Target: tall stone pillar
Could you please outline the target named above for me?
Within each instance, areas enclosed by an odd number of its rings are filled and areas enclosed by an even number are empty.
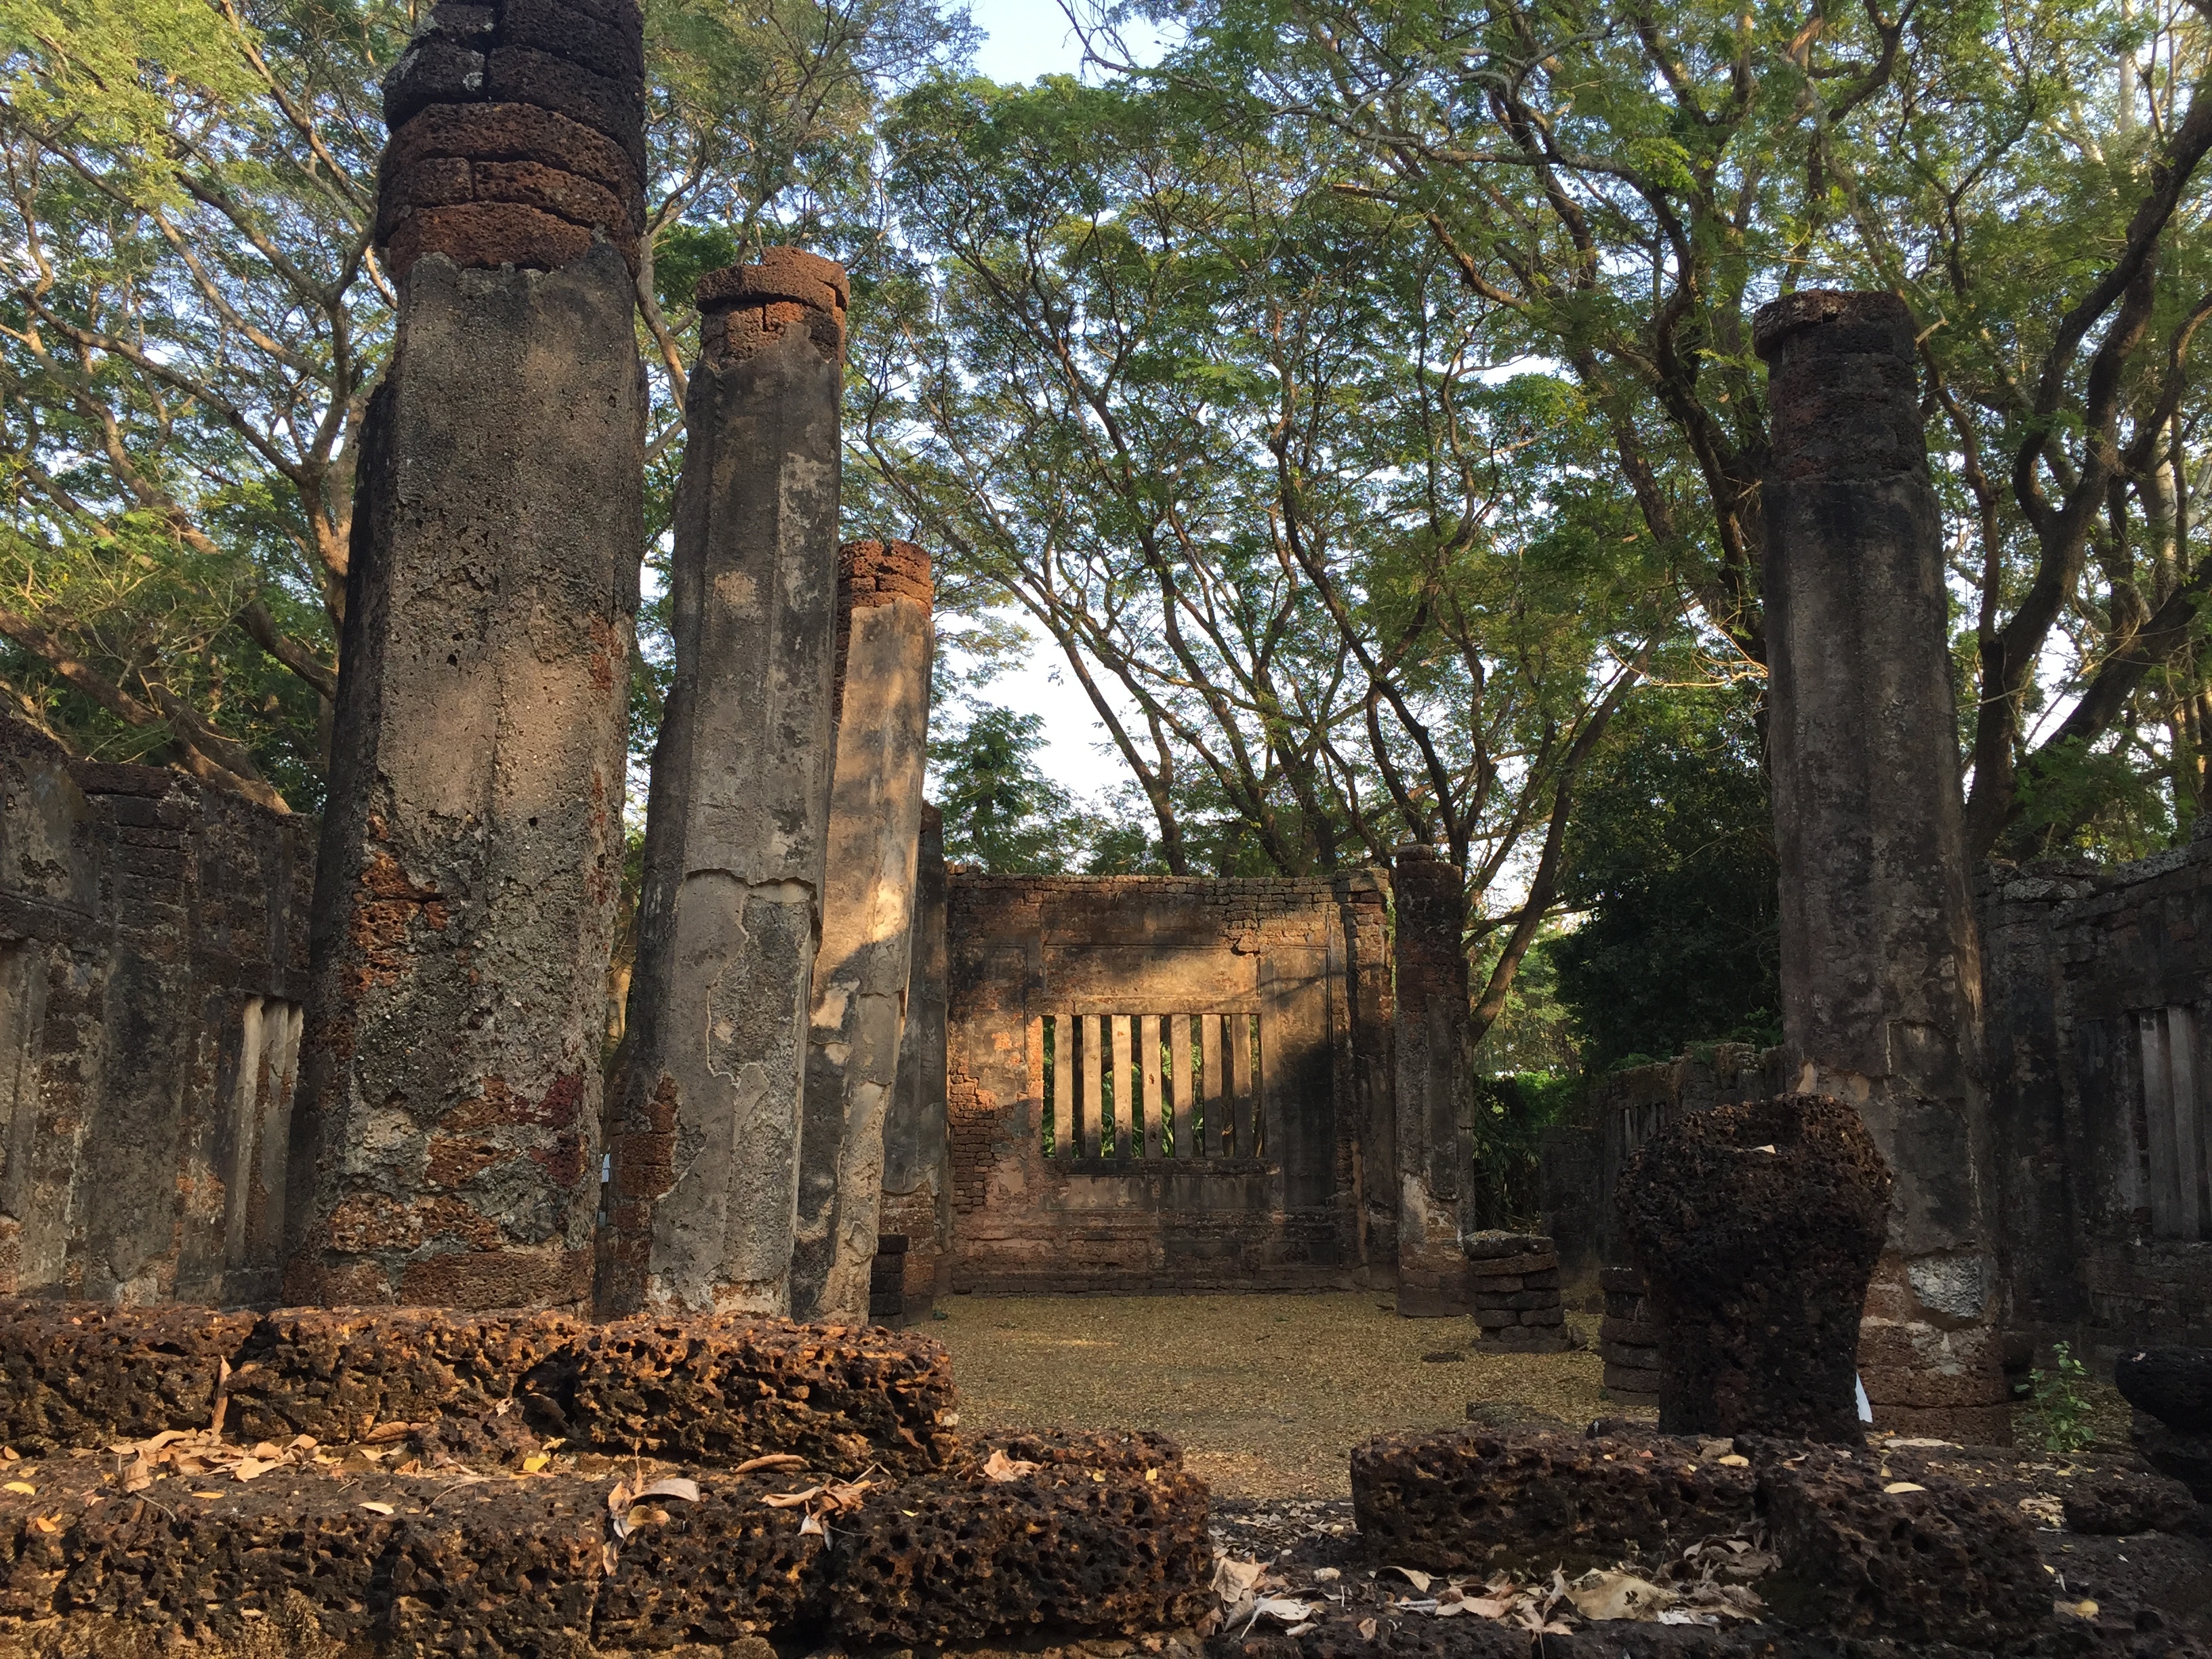
[[[1890,295],[1809,292],[1765,306],[1754,319],[1754,346],[1769,365],[1774,454],[1765,487],[1771,769],[1779,859],[1784,1047],[1795,1093],[1833,1096],[1856,1106],[1896,1177],[1887,1245],[1867,1301],[1858,1364],[1880,1425],[1990,1444],[2009,1434],[1996,1326],[1981,1060],[1981,973],[1963,847],[1963,816],[1939,510],[1928,474],[1909,312]]]
[[[842,336],[848,289],[842,267],[798,250],[770,249],[760,263],[711,272],[698,283],[703,348],[690,382],[688,447],[678,496],[670,591],[676,672],[653,766],[637,953],[611,1139],[611,1187],[598,1302],[609,1313],[661,1307],[782,1315],[787,1311],[811,988],[821,924],[831,760]]]
[[[885,1127],[881,1232],[903,1235],[908,1243],[902,1265],[902,1310],[908,1318],[927,1310],[944,1282],[949,1264],[951,1179],[947,1090],[947,878],[941,815],[926,802],[921,817],[914,924],[906,1009],[896,1085]]]
[[[538,28],[553,8],[441,6],[389,81],[377,234],[399,295],[394,352],[361,437],[331,768],[313,916],[308,1017],[291,1155],[284,1296],[297,1303],[579,1305],[587,1297],[597,1186],[605,980],[621,875],[626,695],[642,544],[643,372],[634,344],[632,269],[641,215],[642,82],[639,15],[629,0],[598,0],[589,27]]]
[[[1468,1307],[1459,1213],[1466,1178],[1461,1120],[1469,1085],[1468,979],[1463,942],[1467,912],[1463,872],[1424,844],[1408,843],[1398,848],[1392,877],[1395,917],[1395,1023],[1398,1313],[1415,1318],[1462,1314]]]
[[[1395,1285],[1398,1277],[1399,1183],[1396,1150],[1396,1095],[1392,1037],[1394,1014],[1388,905],[1389,881],[1387,871],[1371,866],[1343,872],[1334,881],[1343,942],[1346,1010],[1341,1097],[1350,1103],[1357,1127],[1351,1139],[1353,1153],[1353,1244],[1363,1284],[1377,1289]]]
[[[822,943],[815,969],[791,1309],[793,1317],[859,1324],[866,1319],[884,1172],[886,1118],[897,1074],[908,998],[927,738],[933,632],[928,555],[913,543],[857,541],[840,550],[837,720]]]

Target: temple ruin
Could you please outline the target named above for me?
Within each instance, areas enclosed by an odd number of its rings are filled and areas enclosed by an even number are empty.
[[[929,554],[905,540],[839,540],[847,273],[788,247],[703,276],[670,574],[675,665],[647,800],[636,962],[618,1047],[605,1053],[643,507],[645,385],[633,323],[645,178],[642,20],[630,0],[439,5],[389,82],[376,235],[399,294],[396,343],[362,437],[327,811],[318,826],[156,769],[82,762],[19,722],[0,721],[0,1443],[32,1478],[0,1485],[0,1638],[114,1620],[197,1643],[267,1628],[387,1652],[909,1652],[1051,1638],[1266,1659],[1330,1659],[1411,1605],[1348,1582],[1255,1638],[1265,1597],[1216,1576],[1205,1485],[1162,1437],[1090,1424],[1035,1434],[963,1431],[944,1348],[905,1326],[957,1295],[1358,1291],[1407,1316],[1457,1322],[1483,1363],[1546,1363],[1582,1345],[1569,1313],[1603,1310],[1598,1362],[1612,1398],[1662,1419],[1455,1429],[1346,1447],[1363,1547],[1415,1588],[1506,1606],[1491,1571],[1756,1542],[1782,1619],[1828,1640],[2025,1644],[2050,1622],[2046,1563],[2022,1516],[1923,1453],[2007,1443],[2011,1374],[2053,1339],[2105,1355],[2212,1329],[2212,1160],[2201,1032],[2212,958],[2212,840],[2124,869],[1966,867],[1937,503],[1927,473],[1910,317],[1889,295],[1796,293],[1758,313],[1776,441],[1765,493],[1772,778],[1782,877],[1784,1042],[1597,1079],[1547,1152],[1544,1231],[1487,1228],[1476,1211],[1466,871],[1419,842],[1378,866],[1282,878],[993,875],[946,866],[943,821],[924,800],[934,635]],[[2182,1524],[2196,1498],[2130,1466],[2066,1513],[2081,1535]],[[2131,1374],[2212,1496],[2212,1424],[2185,1360]],[[1565,1577],[1497,1653],[1568,1630]],[[1666,1655],[1841,1650],[1674,1644]]]

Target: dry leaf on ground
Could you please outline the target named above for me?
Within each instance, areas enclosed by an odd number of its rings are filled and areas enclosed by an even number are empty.
[[[1003,1449],[995,1449],[982,1466],[981,1472],[987,1479],[998,1482],[1010,1481],[1035,1473],[1040,1466],[1033,1462],[1009,1458]]]

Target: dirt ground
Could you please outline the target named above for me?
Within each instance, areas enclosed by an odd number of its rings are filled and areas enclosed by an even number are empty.
[[[1477,1356],[1470,1351],[1475,1328],[1466,1319],[1400,1320],[1385,1293],[1028,1297],[947,1296],[924,1329],[951,1351],[965,1430],[1005,1427],[1153,1428],[1181,1440],[1188,1464],[1225,1498],[1348,1498],[1348,1450],[1372,1433],[1464,1424],[1470,1402],[1482,1403],[1493,1422],[1545,1415],[1578,1424],[1615,1410],[1601,1392],[1594,1317],[1570,1315],[1586,1342],[1583,1352],[1555,1356]]]

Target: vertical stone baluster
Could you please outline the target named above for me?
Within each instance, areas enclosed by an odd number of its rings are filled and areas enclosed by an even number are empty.
[[[2010,1432],[1993,1299],[1981,1060],[1981,972],[1967,878],[1941,513],[1928,476],[1911,313],[1894,295],[1808,291],[1765,306],[1754,319],[1754,347],[1768,364],[1774,456],[1764,486],[1771,779],[1780,870],[1782,984],[1785,1054],[1796,1092],[1833,1096],[1856,1107],[1896,1177],[1887,1246],[1869,1294],[1858,1363],[1880,1425],[1987,1444]]]
[[[678,496],[670,592],[676,673],[653,763],[637,953],[612,1140],[613,1184],[598,1301],[608,1313],[657,1306],[782,1315],[788,1310],[808,1025],[827,852],[833,724],[842,356],[847,283],[840,266],[795,249],[769,249],[760,263],[711,272],[698,283],[703,348],[690,383],[688,447]]]
[[[1235,1148],[1224,1067],[1224,1052],[1221,1038],[1222,1016],[1211,1012],[1200,1015],[1200,1060],[1204,1092],[1203,1116],[1206,1152],[1210,1156],[1233,1157]]]
[[[1154,1160],[1164,1155],[1164,1132],[1168,1121],[1163,1103],[1162,1020],[1159,1016],[1146,1015],[1138,1019],[1138,1039],[1140,1049],[1142,1130],[1139,1137],[1141,1154]]]
[[[1111,1016],[1111,1040],[1110,1060],[1113,1095],[1112,1109],[1115,1158],[1126,1160],[1134,1155],[1133,1139],[1136,1131],[1132,1073],[1133,1062],[1133,1020],[1127,1015]]]
[[[1106,1068],[1104,1018],[1091,1015],[1080,1018],[1083,1098],[1079,1109],[1083,1126],[1079,1156],[1095,1158],[1102,1155],[1105,1110],[1103,1079]]]
[[[1064,1012],[1054,1018],[1055,1060],[1054,1093],[1054,1152],[1057,1159],[1066,1163],[1079,1155],[1079,1132],[1076,1109],[1077,1018]]]
[[[794,1318],[865,1322],[880,1206],[885,1115],[903,1030],[926,761],[933,642],[931,576],[927,554],[910,542],[855,541],[840,550],[836,730],[821,947],[816,958],[791,1301]]]
[[[1200,1155],[1194,1125],[1194,1090],[1191,1018],[1187,1013],[1169,1016],[1169,1049],[1172,1069],[1168,1086],[1172,1095],[1173,1136],[1176,1158],[1185,1161]]]
[[[641,22],[629,0],[601,0],[588,27],[544,33],[491,6],[441,6],[388,80],[376,235],[399,296],[393,351],[361,434],[333,747],[313,921],[308,1022],[289,1171],[283,1295],[297,1303],[579,1305],[588,1297],[599,1158],[605,982],[621,873],[626,702],[642,532],[644,385],[632,324],[643,168]]]

